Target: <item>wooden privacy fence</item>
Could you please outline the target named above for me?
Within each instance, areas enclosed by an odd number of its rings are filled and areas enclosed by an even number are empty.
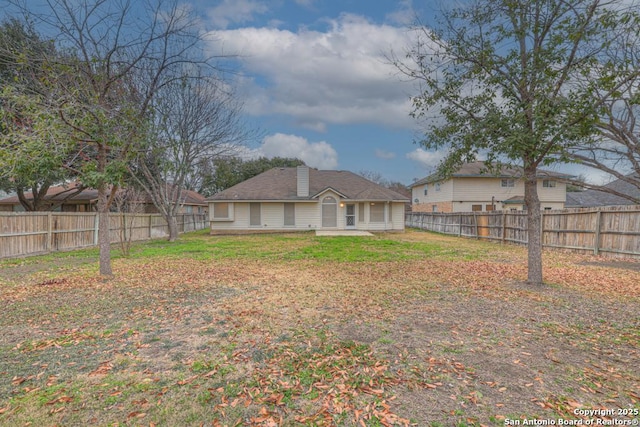
[[[28,213],[0,213],[0,258],[14,257],[39,254],[95,246],[98,242],[98,218],[96,212],[78,213],[52,212],[30,212]],[[112,243],[129,240],[135,241],[168,236],[168,224],[160,214],[134,214],[112,213],[110,217],[110,239]],[[205,214],[179,214],[177,220],[179,233],[204,229],[209,225]]]
[[[568,249],[581,252],[591,252],[595,254],[606,254],[616,256],[631,256],[640,257],[640,206],[621,207],[570,209],[551,211],[542,211],[542,242],[544,247]],[[490,212],[440,213],[414,212],[406,214],[406,226],[453,235],[521,244],[528,244],[526,212],[520,211]]]

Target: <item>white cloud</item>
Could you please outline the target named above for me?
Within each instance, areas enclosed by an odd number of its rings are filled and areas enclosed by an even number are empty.
[[[401,51],[410,43],[410,34],[402,27],[374,24],[360,16],[344,14],[337,19],[328,21],[328,27],[325,32],[300,29],[295,32],[274,28],[243,28],[212,33],[216,42],[210,46],[214,50],[224,45],[225,52],[235,52],[247,77],[242,83],[247,99],[245,111],[256,116],[278,114],[290,116],[300,125],[321,129],[330,124],[375,123],[400,128],[413,128],[415,123],[408,115],[411,105],[407,93],[412,92],[412,86],[395,78],[396,70],[386,62],[385,56],[390,50]]]
[[[375,152],[375,156],[381,159],[392,159],[396,157],[396,155],[394,152],[390,152],[385,150],[380,149],[376,149]]]
[[[413,151],[406,154],[407,158],[414,161],[418,163],[422,166],[429,168],[433,168],[437,167],[441,160],[443,160],[446,154],[442,152],[430,152],[425,150],[421,148],[418,148]]]
[[[276,157],[285,157],[298,158],[304,161],[308,166],[315,167],[319,169],[335,169],[338,165],[338,155],[335,149],[331,145],[324,141],[316,142],[310,142],[306,139],[300,136],[277,133],[276,134],[265,137],[262,144],[254,153],[255,156],[264,156],[269,158]]]
[[[208,10],[207,14],[210,21],[216,28],[226,28],[232,24],[240,24],[253,21],[256,15],[262,15],[269,11],[268,6],[261,1],[251,0],[223,0],[220,4]]]
[[[406,26],[411,24],[415,22],[416,16],[413,7],[412,0],[399,0],[399,8],[395,11],[391,13],[386,16],[387,20],[396,24]]]

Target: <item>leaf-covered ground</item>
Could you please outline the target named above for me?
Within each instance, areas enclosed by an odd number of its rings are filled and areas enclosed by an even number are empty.
[[[545,251],[545,287],[527,285],[525,249],[408,230],[405,234],[383,234],[372,237],[319,237],[309,234],[245,236],[209,236],[203,233],[190,234],[173,244],[157,241],[134,246],[132,258],[114,258],[115,280],[105,282],[98,278],[95,250],[0,262],[0,426],[44,425],[245,426],[473,426],[516,425],[515,420],[594,420],[594,425],[633,420],[640,406],[640,262]],[[585,413],[596,409],[616,410],[615,416]]]

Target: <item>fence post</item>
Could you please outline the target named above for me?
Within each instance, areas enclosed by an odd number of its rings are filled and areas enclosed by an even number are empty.
[[[599,255],[600,238],[601,234],[601,222],[602,212],[599,208],[596,213],[596,221],[595,232],[594,253],[595,255]]]
[[[151,239],[152,235],[152,223],[153,225],[152,215],[150,214],[148,214],[149,221],[148,232],[148,238]]]
[[[545,216],[544,211],[541,211],[540,222],[540,239],[541,247],[544,247],[544,220]]]
[[[503,211],[502,214],[502,223],[501,242],[503,243],[505,242],[506,234],[506,223],[507,215],[506,211]]]
[[[476,239],[479,239],[479,234],[478,225],[477,214],[478,213],[474,212],[474,221],[475,235]]]
[[[47,216],[47,223],[48,221],[47,230],[47,239],[46,248],[47,252],[52,252],[53,230],[53,213],[48,211]]]
[[[459,225],[458,236],[461,237],[462,235],[462,214],[460,214],[458,215]]]
[[[98,214],[96,211],[94,214],[94,246],[97,246],[98,244],[98,234],[99,225]]]

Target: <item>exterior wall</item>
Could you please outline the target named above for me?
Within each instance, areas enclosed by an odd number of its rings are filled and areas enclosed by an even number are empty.
[[[443,213],[449,213],[453,212],[453,203],[449,201],[450,202],[434,202],[427,204],[428,203],[412,204],[412,212],[434,212],[433,206],[436,206],[436,211]]]
[[[452,179],[442,182],[425,184],[412,188],[412,203],[417,204],[426,204],[430,205],[435,203],[451,201],[454,196],[454,187]],[[427,190],[427,195],[424,195],[425,187]],[[439,191],[436,190],[438,183],[439,185]],[[418,202],[414,201],[418,198]]]
[[[261,226],[250,226],[249,216],[250,210],[248,202],[229,202],[231,212],[232,210],[232,220],[220,220],[214,219],[213,206],[210,205],[209,212],[210,226],[212,230],[282,230],[299,231],[320,228],[321,221],[320,212],[320,205],[317,203],[295,203],[295,226],[284,226],[284,202],[261,202]]]
[[[210,202],[209,211],[209,219],[212,232],[217,231],[256,231],[260,230],[271,231],[300,231],[322,229],[322,207],[321,202],[324,197],[331,196],[337,200],[337,227],[328,229],[336,229],[341,230],[346,228],[346,204],[355,204],[356,229],[374,231],[395,230],[399,231],[404,230],[405,222],[404,202],[372,202],[384,204],[384,222],[370,222],[370,215],[371,202],[364,202],[364,221],[359,221],[360,215],[359,210],[362,202],[341,200],[336,193],[328,192],[321,196],[320,200],[311,202],[295,202],[295,226],[284,226],[284,202],[261,202],[261,226],[250,226],[250,204],[246,202],[229,202],[230,219],[226,220],[214,219],[214,202]]]
[[[547,188],[543,186],[543,180],[538,180],[538,185],[537,187],[540,200],[543,204],[547,203],[556,205],[560,204],[563,206],[559,209],[563,209],[566,199],[566,183],[555,181],[556,187],[551,188]]]
[[[502,202],[511,198],[524,196],[524,180],[515,180],[514,187],[502,187],[502,178],[497,178],[457,177],[440,184],[440,192],[435,192],[435,184],[431,183],[426,185],[428,193],[425,197],[424,193],[425,185],[412,188],[412,210],[416,212],[433,212],[433,205],[437,206],[438,212],[471,212],[473,205],[482,205],[482,211],[487,211],[487,205],[493,204],[496,210],[509,210],[514,209],[523,210],[522,204],[503,204]],[[543,186],[543,179],[538,179],[538,191],[542,209],[563,209],[566,198],[566,184],[555,181],[555,187],[549,188]]]
[[[524,196],[524,181],[520,180],[515,180],[514,187],[502,187],[502,178],[457,178],[451,181],[454,181],[454,196],[452,200],[456,206],[456,202],[469,202],[473,204],[485,203],[487,202],[491,203],[492,197],[496,202],[506,200],[515,196]]]

